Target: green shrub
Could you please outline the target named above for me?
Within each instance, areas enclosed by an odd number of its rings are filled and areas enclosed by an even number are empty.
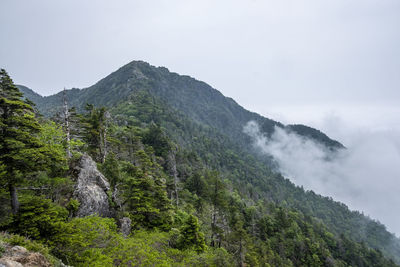
[[[5,251],[5,247],[3,243],[0,243],[0,259]]]
[[[60,224],[61,222],[65,221],[68,215],[68,211],[64,208],[55,204],[50,200],[35,196],[29,196],[22,199],[20,208],[17,214],[13,218],[13,225],[11,229],[16,233],[29,237],[33,239],[45,241],[50,239],[61,231]]]
[[[69,215],[70,217],[75,216],[75,215],[79,208],[80,204],[80,202],[78,200],[71,198],[66,207],[69,212]]]
[[[75,218],[68,222],[60,224],[62,231],[58,232],[52,239],[53,251],[57,256],[65,261],[69,264],[80,266],[84,265],[91,266],[107,266],[112,265],[112,259],[109,255],[114,248],[118,246],[119,239],[123,238],[117,234],[117,228],[113,219],[107,218],[102,218],[95,216],[90,216],[82,218]]]

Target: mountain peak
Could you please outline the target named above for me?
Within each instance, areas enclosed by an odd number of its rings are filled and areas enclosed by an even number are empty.
[[[171,73],[168,68],[161,66],[154,66],[150,64],[147,62],[140,60],[134,60],[119,68],[115,73],[117,72],[132,71],[133,76],[138,76],[142,78],[146,77],[147,78],[146,74],[152,76],[152,73],[154,76],[154,72],[162,72],[166,74],[171,74]]]
[[[67,90],[67,97],[70,104],[80,110],[88,103],[100,106],[112,107],[124,101],[134,93],[143,90],[149,92],[152,96],[161,100],[177,111],[181,112],[194,121],[203,125],[217,129],[222,133],[242,144],[247,146],[248,138],[243,132],[244,125],[250,121],[256,121],[260,126],[262,132],[268,135],[272,134],[276,126],[285,127],[282,123],[263,117],[258,114],[244,109],[232,99],[227,97],[206,83],[187,76],[171,72],[166,67],[155,67],[144,61],[134,60],[115,71],[92,86],[81,90]],[[302,136],[314,139],[328,147],[339,148],[343,147],[340,143],[331,139],[319,131],[310,127],[294,126],[288,126],[292,130]],[[41,112],[49,117],[55,109],[61,106],[62,92],[42,99],[47,103],[41,106]],[[31,101],[41,100],[36,98]]]

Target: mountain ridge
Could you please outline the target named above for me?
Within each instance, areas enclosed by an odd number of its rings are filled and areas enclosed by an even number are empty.
[[[265,134],[272,135],[275,126],[281,127],[305,137],[310,138],[332,149],[345,148],[340,142],[332,139],[317,129],[303,125],[285,125],[279,122],[262,116],[254,112],[246,110],[233,99],[225,96],[220,92],[206,83],[187,75],[180,75],[163,67],[155,67],[144,61],[132,61],[113,72],[90,87],[79,89],[73,88],[66,91],[68,101],[70,106],[74,106],[81,111],[86,103],[110,107],[122,101],[136,90],[146,88],[153,94],[161,98],[178,110],[180,110],[196,121],[217,128],[230,137],[235,139],[240,138],[248,145],[249,139],[242,131],[243,127],[247,122],[252,120],[257,122]],[[43,97],[39,99],[36,95],[34,102],[40,102],[39,111],[46,116],[54,114],[57,108],[61,107],[63,91],[52,95]],[[32,90],[24,86],[18,85],[22,92],[32,95]]]

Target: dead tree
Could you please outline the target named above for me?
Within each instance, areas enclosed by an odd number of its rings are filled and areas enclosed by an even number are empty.
[[[177,207],[179,203],[179,196],[178,192],[179,190],[178,186],[179,188],[178,182],[179,184],[178,176],[178,172],[176,166],[176,148],[172,148],[168,155],[168,160],[167,158],[168,163],[168,167],[170,175],[173,177],[174,192],[173,192],[175,199],[175,203]]]
[[[64,125],[66,133],[66,149],[67,157],[70,158],[72,157],[71,149],[70,144],[70,132],[69,119],[69,115],[68,104],[67,100],[65,87],[64,86],[63,95],[63,102],[64,120]]]

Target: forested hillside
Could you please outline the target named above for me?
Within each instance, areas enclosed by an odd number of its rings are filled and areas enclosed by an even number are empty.
[[[349,211],[345,205],[295,186],[273,169],[273,159],[264,157],[252,150],[247,137],[242,131],[244,124],[251,120],[258,121],[266,135],[273,133],[274,126],[284,127],[305,137],[312,138],[334,150],[344,147],[317,130],[303,126],[286,126],[247,111],[206,84],[142,62],[132,62],[93,86],[82,90],[74,89],[48,97],[41,97],[23,87],[19,87],[46,117],[39,116],[14,85],[5,70],[1,71],[0,111],[1,115],[0,166],[1,189],[0,193],[1,229],[14,234],[1,237],[8,243],[25,245],[37,242],[37,247],[48,252],[54,265],[60,264],[57,259],[74,266],[146,266],[150,265],[175,266],[398,266],[391,260],[400,261],[400,242],[380,224],[356,212]]]
[[[158,98],[173,108],[185,114],[193,121],[216,129],[237,142],[247,146],[249,139],[243,132],[243,127],[247,122],[252,120],[258,122],[265,133],[270,134],[274,131],[274,126],[285,127],[282,123],[263,117],[255,113],[245,110],[232,99],[224,96],[218,91],[207,84],[190,77],[171,72],[165,67],[155,67],[145,62],[139,61],[132,61],[92,86],[81,90],[77,89],[67,90],[67,96],[71,106],[75,107],[82,112],[87,102],[99,106],[113,107],[128,97],[134,92],[146,90],[154,97]],[[343,148],[342,144],[331,139],[321,132],[313,128],[297,125],[286,128],[304,136],[310,137],[326,145],[335,148]],[[42,114],[50,116],[59,110],[62,100],[63,92],[40,99],[30,99],[38,103],[38,107]],[[32,91],[20,86],[20,89],[30,95]]]

